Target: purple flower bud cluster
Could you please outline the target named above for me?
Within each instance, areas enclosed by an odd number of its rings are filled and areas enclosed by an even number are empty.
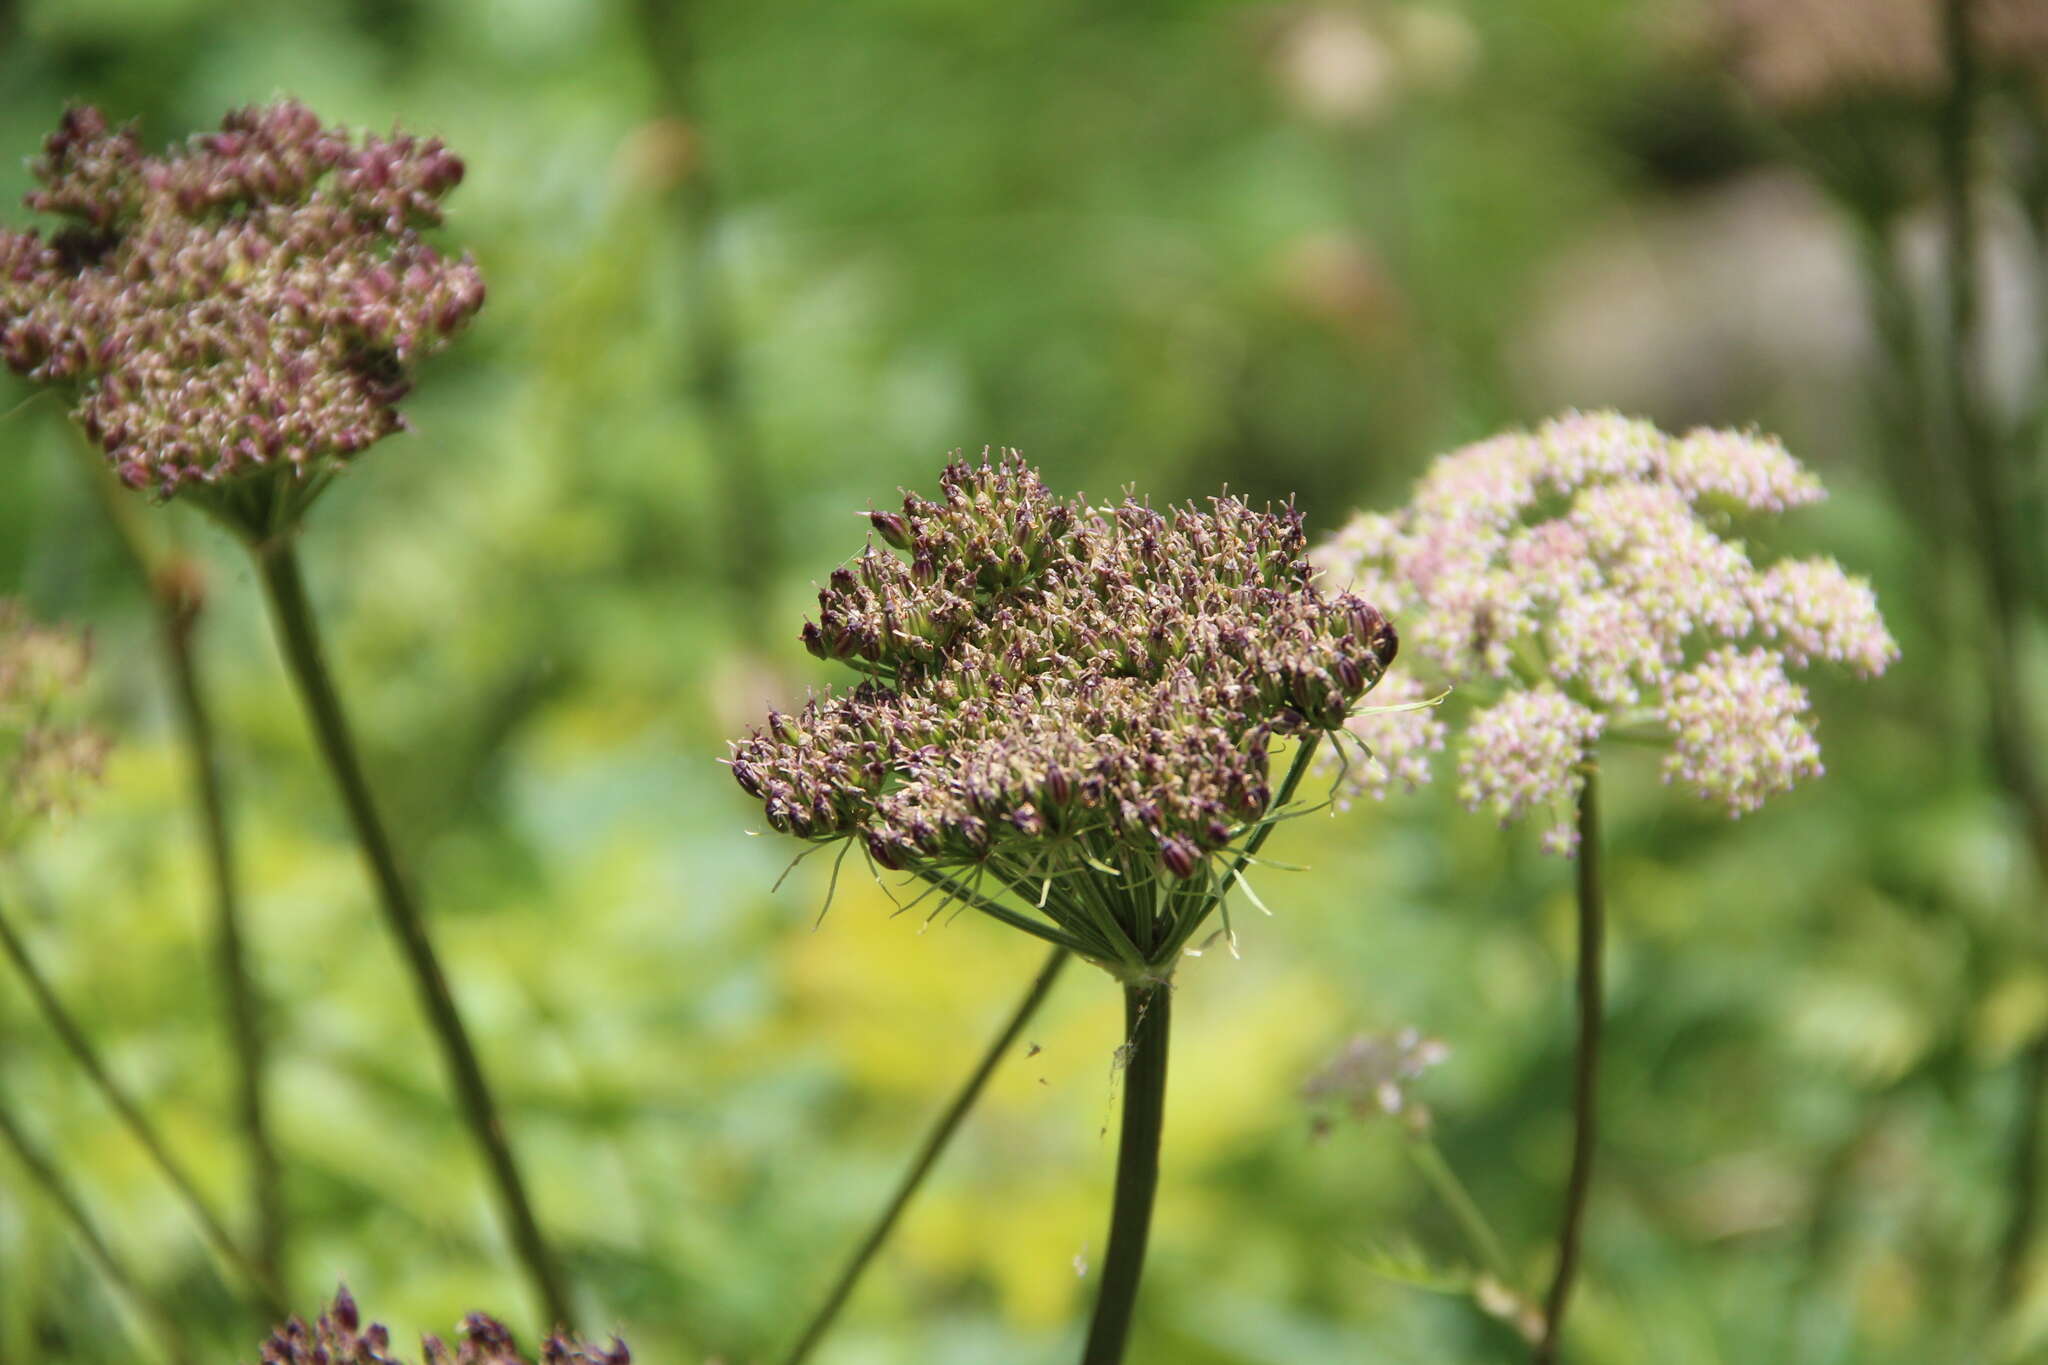
[[[144,154],[131,128],[116,129],[94,108],[72,108],[31,167],[40,188],[26,196],[30,208],[71,220],[51,236],[0,229],[0,359],[19,374],[75,389],[75,416],[127,484],[168,497],[186,488],[281,471],[301,480],[325,473],[405,424],[395,405],[409,391],[417,364],[460,331],[483,303],[484,282],[469,256],[451,261],[426,244],[421,233],[441,223],[440,199],[462,179],[463,163],[438,142],[401,135],[355,139],[288,101],[230,113],[220,127],[158,157]]]
[[[274,1330],[262,1349],[262,1365],[401,1365],[390,1353],[390,1333],[382,1324],[364,1323],[351,1293],[343,1286],[330,1307],[311,1325],[296,1316]],[[464,1319],[453,1347],[432,1335],[422,1338],[425,1365],[630,1365],[631,1357],[627,1347],[615,1337],[608,1348],[600,1348],[557,1334],[543,1343],[537,1363],[520,1352],[510,1332],[492,1317],[473,1312]]]
[[[4,851],[30,824],[73,810],[84,787],[98,780],[109,746],[97,731],[70,718],[67,713],[85,684],[90,660],[90,643],[83,634],[35,623],[13,599],[0,598],[0,851]]]
[[[1611,413],[1570,414],[1528,432],[1499,436],[1439,458],[1400,512],[1359,516],[1315,554],[1323,570],[1402,616],[1407,642],[1434,682],[1493,685],[1499,699],[1473,717],[1460,742],[1460,797],[1506,822],[1567,806],[1581,788],[1585,754],[1606,733],[1644,728],[1668,742],[1665,779],[1739,815],[1821,770],[1807,695],[1785,672],[1826,660],[1870,678],[1898,656],[1869,585],[1826,559],[1786,560],[1761,569],[1724,529],[1734,518],[1807,506],[1824,496],[1817,480],[1770,437],[1704,430],[1677,437]],[[1358,789],[1382,796],[1395,775],[1413,785],[1428,779],[1426,754],[1442,745],[1447,726],[1432,710],[1361,713],[1348,728],[1385,760],[1356,780]],[[1544,836],[1552,852],[1571,853],[1576,835],[1562,823]]]
[[[1230,496],[1161,512],[1130,498],[1108,508],[1053,497],[1016,453],[946,468],[937,501],[907,495],[901,509],[869,515],[879,540],[832,575],[802,636],[811,651],[869,675],[851,692],[829,691],[732,746],[731,768],[776,829],[821,842],[855,837],[885,869],[977,866],[1042,903],[1050,879],[1105,870],[1139,881],[1195,879],[1270,806],[1269,757],[1275,741],[1338,728],[1395,657],[1395,632],[1378,609],[1353,594],[1326,597],[1311,585],[1300,515],[1290,506],[1261,512]]]

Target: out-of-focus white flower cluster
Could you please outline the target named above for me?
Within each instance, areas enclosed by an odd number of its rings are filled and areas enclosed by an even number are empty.
[[[1318,1110],[1314,1126],[1318,1136],[1326,1135],[1333,1125],[1333,1110],[1340,1110],[1362,1121],[1384,1116],[1401,1121],[1417,1133],[1427,1133],[1431,1122],[1430,1110],[1412,1094],[1413,1083],[1450,1056],[1449,1046],[1408,1026],[1393,1032],[1354,1036],[1339,1053],[1309,1077],[1302,1087],[1302,1098]]]
[[[98,778],[107,748],[105,738],[89,728],[71,721],[64,713],[84,684],[90,657],[89,643],[83,635],[34,622],[16,600],[0,597],[0,850],[10,845],[30,822],[71,809],[82,786]]]
[[[1567,807],[1583,785],[1582,763],[1591,744],[1618,729],[1660,729],[1670,744],[1664,777],[1739,816],[1822,769],[1805,693],[1785,672],[1826,659],[1874,677],[1899,654],[1868,585],[1827,559],[1787,560],[1760,570],[1722,528],[1740,515],[1781,512],[1821,500],[1820,482],[1771,437],[1709,429],[1674,438],[1645,422],[1610,413],[1570,413],[1529,432],[1499,436],[1444,455],[1425,474],[1405,509],[1357,517],[1313,555],[1332,582],[1373,599],[1399,626],[1406,656],[1422,671],[1388,678],[1379,695],[1390,702],[1422,696],[1436,683],[1498,685],[1502,695],[1471,718],[1459,747],[1460,799],[1507,822]],[[1354,718],[1349,728],[1380,761],[1352,769],[1355,790],[1382,797],[1397,777],[1412,788],[1430,778],[1428,754],[1443,747],[1447,724],[1433,709],[1394,711],[1378,706]],[[1563,822],[1546,832],[1545,848],[1569,855],[1577,835]]]

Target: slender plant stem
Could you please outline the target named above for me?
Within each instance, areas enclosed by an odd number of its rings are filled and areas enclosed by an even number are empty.
[[[1040,1007],[1071,955],[1065,948],[1054,947],[1001,1032],[992,1041],[956,1095],[932,1127],[886,1207],[852,1255],[792,1349],[783,1357],[784,1365],[798,1365],[807,1359],[831,1326],[863,1274],[979,1096],[998,1065]]]
[[[4,1095],[0,1095],[0,1138],[12,1150],[29,1175],[59,1209],[104,1277],[156,1331],[162,1354],[176,1365],[189,1365],[193,1358],[173,1315],[146,1291],[110,1246],[53,1160],[30,1140],[15,1119]]]
[[[1602,966],[1604,936],[1604,903],[1600,872],[1600,836],[1598,810],[1598,771],[1589,761],[1578,803],[1579,847],[1577,861],[1578,925],[1577,993],[1578,1033],[1574,1071],[1574,1139],[1572,1160],[1561,1220],[1558,1261],[1546,1300],[1543,1335],[1532,1351],[1532,1365],[1552,1365],[1558,1358],[1563,1323],[1580,1261],[1582,1236],[1597,1138],[1597,1089],[1603,1009]]]
[[[2048,1104],[2048,1031],[2037,1036],[2022,1056],[2018,1107],[2008,1160],[2008,1219],[2001,1236],[1994,1287],[2000,1309],[2018,1302],[2024,1283],[2040,1200],[2039,1152],[2043,1110]]]
[[[224,1224],[128,1091],[114,1078],[78,1022],[59,997],[4,909],[0,909],[0,946],[23,979],[43,1016],[103,1098],[184,1202],[210,1246],[246,1280],[262,1310],[276,1319],[285,1313],[285,1300],[276,1282],[229,1236]]]
[[[1157,1183],[1167,1070],[1171,992],[1170,981],[1125,983],[1124,1097],[1110,1231],[1099,1292],[1082,1359],[1082,1365],[1119,1365],[1123,1358],[1144,1262]]]
[[[1946,0],[1943,28],[1951,82],[1939,126],[1941,199],[1945,226],[1947,329],[1945,353],[1950,436],[1976,522],[1976,537],[1990,596],[1984,654],[1989,683],[1992,756],[1996,771],[2027,825],[2027,838],[2041,881],[2048,885],[2048,781],[2041,772],[2022,653],[2030,599],[2021,551],[2008,523],[2013,498],[2005,464],[2011,443],[1997,431],[1982,397],[1980,295],[1983,287],[1976,185],[1976,149],[1981,137],[1982,78],[1970,0]],[[2022,1289],[2040,1214],[2040,1178],[2035,1170],[2042,1134],[2042,1097],[2048,1094],[2048,1031],[2023,1051],[2019,1069],[2020,1102],[2007,1160],[2014,1177],[1993,1287],[1997,1309],[2010,1309]]]
[[[667,190],[682,238],[682,298],[687,336],[684,387],[701,422],[708,449],[706,467],[717,486],[714,501],[738,513],[722,518],[725,543],[716,561],[741,609],[738,619],[743,633],[756,636],[773,614],[765,609],[774,575],[762,571],[777,551],[776,498],[768,496],[768,466],[745,372],[743,339],[735,319],[731,283],[719,262],[716,236],[725,213],[715,152],[708,152],[697,76],[705,64],[701,32],[705,5],[687,0],[641,0],[635,7],[658,106],[680,148],[681,164]]]
[[[262,1003],[249,966],[235,858],[219,754],[192,641],[198,618],[197,602],[182,611],[170,595],[176,590],[166,582],[154,587],[163,618],[160,624],[190,768],[195,799],[201,813],[215,903],[214,954],[236,1066],[236,1106],[249,1160],[250,1197],[254,1212],[253,1259],[274,1284],[285,1281],[286,1221],[281,1162],[268,1123],[266,1086],[267,1052],[262,1022]]]
[[[491,1174],[509,1235],[547,1321],[557,1328],[570,1323],[565,1287],[537,1222],[492,1093],[417,904],[399,868],[396,854],[376,808],[343,708],[330,675],[290,535],[252,544],[285,659],[339,792],[376,889],[379,906],[414,978],[423,1010],[439,1044],[463,1116]]]
[[[143,524],[134,496],[117,486],[96,454],[81,441],[73,443],[128,560],[147,592],[157,618],[157,633],[201,825],[214,904],[213,949],[227,1029],[236,1065],[236,1108],[248,1155],[250,1200],[255,1215],[251,1258],[273,1285],[286,1282],[287,1235],[281,1164],[268,1120],[266,1090],[267,1061],[261,998],[248,962],[239,881],[220,751],[199,668],[195,638],[206,600],[201,568],[190,561],[161,549]]]
[[[1432,1139],[1425,1135],[1410,1136],[1407,1147],[1410,1156],[1435,1194],[1451,1213],[1472,1249],[1486,1268],[1504,1285],[1512,1284],[1513,1271],[1500,1239],[1471,1194]]]

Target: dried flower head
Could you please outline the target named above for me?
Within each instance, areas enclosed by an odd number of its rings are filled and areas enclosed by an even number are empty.
[[[262,1365],[401,1365],[390,1353],[390,1332],[379,1323],[364,1324],[354,1299],[344,1285],[329,1308],[311,1326],[296,1316],[276,1329],[262,1348]],[[490,1316],[472,1312],[463,1321],[453,1348],[432,1335],[422,1338],[425,1365],[630,1365],[630,1352],[616,1337],[606,1349],[556,1334],[543,1343],[537,1363],[520,1352],[510,1332]]]
[[[1826,659],[1874,677],[1898,656],[1868,584],[1824,559],[1783,561],[1761,571],[1723,528],[1737,516],[1784,511],[1820,500],[1821,486],[1779,443],[1768,437],[1702,430],[1678,438],[1612,413],[1571,414],[1526,433],[1499,436],[1441,457],[1423,477],[1409,505],[1393,515],[1360,515],[1316,554],[1331,576],[1403,616],[1408,647],[1435,679],[1497,686],[1499,699],[1473,716],[1460,744],[1460,796],[1507,822],[1566,806],[1582,787],[1586,752],[1604,734],[1652,732],[1669,744],[1664,777],[1739,815],[1821,770],[1806,694],[1785,673]],[[1412,785],[1427,779],[1426,752],[1442,745],[1444,722],[1431,711],[1355,716],[1349,728]],[[1546,848],[1569,854],[1576,834],[1564,823],[1545,834]],[[1383,795],[1389,777],[1369,772],[1357,789]]]
[[[421,232],[441,223],[440,200],[462,179],[463,164],[439,142],[402,134],[356,139],[287,101],[230,113],[219,129],[155,157],[143,153],[132,128],[114,128],[93,108],[70,109],[31,168],[40,187],[25,199],[30,208],[70,220],[50,236],[0,230],[0,357],[19,374],[69,387],[76,395],[75,417],[127,484],[166,496],[197,490],[245,523],[256,517],[295,514],[346,460],[405,425],[396,405],[410,389],[417,364],[460,331],[484,300],[483,280],[469,256],[451,261],[426,244]]]
[[[1948,64],[1944,48],[1942,0],[1718,0],[1717,27],[1742,82],[1763,104],[1784,114],[1822,110],[1852,99],[1881,98],[1926,101],[1941,97],[1948,87]],[[2038,72],[2048,59],[2048,7],[2039,0],[1979,0],[1968,8],[1976,45],[1994,69]]]
[[[70,718],[71,706],[85,683],[90,660],[89,640],[81,634],[35,623],[16,600],[0,598],[0,850],[11,844],[29,824],[74,809],[83,788],[99,778],[108,746],[103,736]]]
[[[1383,1117],[1398,1119],[1416,1133],[1427,1133],[1432,1121],[1429,1109],[1413,1094],[1414,1082],[1451,1055],[1447,1045],[1409,1026],[1394,1032],[1356,1036],[1302,1085],[1301,1096],[1316,1112],[1314,1123],[1317,1136],[1325,1135],[1334,1125],[1334,1115],[1341,1112],[1363,1122]]]
[[[1300,516],[1291,506],[1258,512],[1232,496],[1161,512],[1129,498],[1106,508],[1052,496],[1012,451],[944,470],[937,502],[908,494],[900,510],[869,514],[879,540],[832,574],[802,635],[810,651],[868,675],[853,691],[829,691],[732,746],[732,772],[777,829],[820,843],[855,839],[880,866],[940,879],[952,870],[1014,890],[1053,921],[1053,937],[1102,962],[1169,964],[1210,902],[1215,857],[1266,821],[1274,798],[1267,769],[1273,744],[1337,729],[1395,656],[1395,633],[1377,608],[1351,593],[1327,597],[1311,586]]]

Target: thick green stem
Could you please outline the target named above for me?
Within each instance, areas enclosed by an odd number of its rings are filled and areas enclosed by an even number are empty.
[[[1171,983],[1163,981],[1125,984],[1126,1041],[1124,1049],[1124,1096],[1110,1231],[1097,1301],[1081,1365],[1119,1365],[1123,1358],[1144,1262],[1157,1183],[1168,1059]]]
[[[154,1329],[163,1355],[175,1365],[187,1365],[193,1358],[171,1312],[142,1289],[139,1282],[114,1252],[50,1157],[31,1142],[16,1121],[4,1097],[0,1094],[0,1139],[11,1149],[32,1180],[39,1185],[68,1222],[103,1276]]]
[[[1003,1029],[993,1040],[957,1094],[932,1127],[884,1210],[856,1249],[785,1359],[785,1365],[798,1365],[807,1359],[831,1326],[863,1274],[979,1096],[998,1065],[1040,1007],[1070,956],[1065,948],[1054,947]]]
[[[241,1249],[134,1099],[112,1075],[76,1019],[60,999],[7,914],[0,909],[0,945],[28,987],[40,1012],[83,1072],[182,1199],[210,1246],[246,1280],[263,1312],[275,1320],[286,1312],[284,1297],[275,1281]]]
[[[1598,772],[1589,762],[1578,803],[1579,846],[1577,860],[1578,934],[1577,987],[1578,1035],[1574,1071],[1574,1139],[1572,1161],[1561,1219],[1558,1260],[1546,1301],[1543,1335],[1532,1351],[1532,1365],[1550,1365],[1557,1360],[1563,1323],[1580,1262],[1582,1235],[1597,1139],[1597,1089],[1603,1009],[1602,968],[1604,933],[1604,904],[1600,873],[1600,836],[1598,814]]]
[[[562,1280],[540,1230],[489,1085],[430,938],[423,915],[399,869],[396,854],[377,810],[342,706],[331,678],[290,537],[252,543],[285,659],[343,803],[376,888],[378,904],[412,974],[429,1025],[440,1046],[462,1114],[490,1172],[513,1247],[525,1268],[548,1324],[563,1328],[571,1322]]]

